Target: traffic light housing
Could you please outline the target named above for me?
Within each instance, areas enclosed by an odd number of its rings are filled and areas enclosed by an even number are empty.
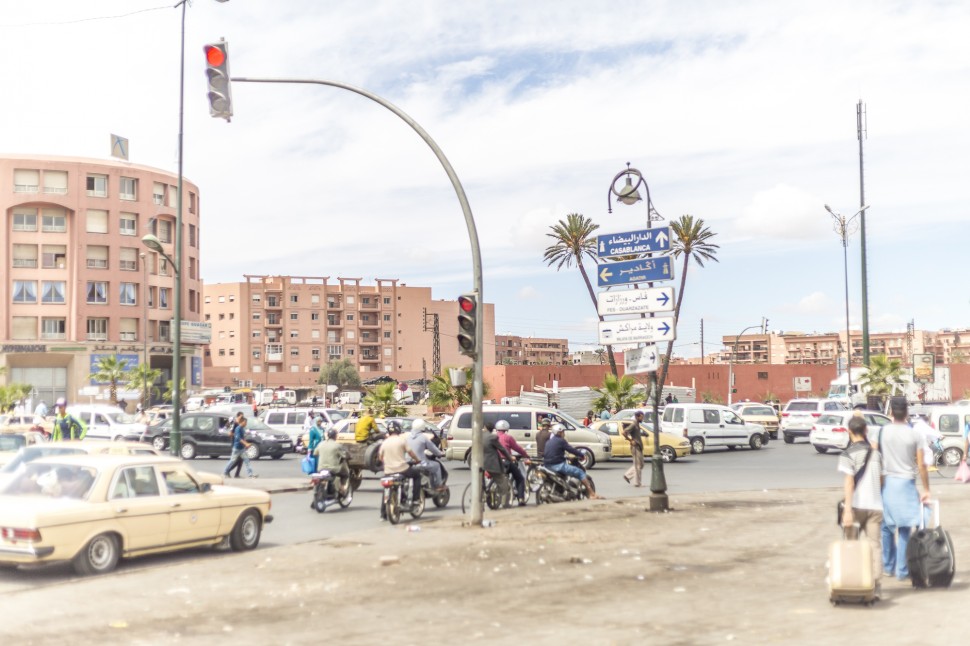
[[[459,309],[458,322],[459,326],[458,335],[459,351],[464,355],[474,359],[478,358],[479,352],[477,341],[476,331],[478,324],[479,308],[478,297],[476,293],[462,294],[458,299]]]
[[[218,42],[205,45],[204,49],[206,60],[207,94],[210,110],[210,116],[218,118],[223,118],[230,122],[232,114],[232,107],[230,83],[228,45],[223,39]]]

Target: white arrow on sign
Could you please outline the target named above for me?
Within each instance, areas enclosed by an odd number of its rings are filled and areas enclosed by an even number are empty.
[[[636,374],[655,371],[658,369],[658,355],[655,344],[650,344],[641,348],[630,350],[624,351],[625,374]]]
[[[670,311],[675,310],[674,288],[670,287],[630,290],[604,291],[598,293],[597,298],[598,313],[603,316],[612,315]]]

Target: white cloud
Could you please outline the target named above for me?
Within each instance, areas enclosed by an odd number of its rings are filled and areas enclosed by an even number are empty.
[[[524,286],[518,290],[516,297],[520,300],[527,300],[532,301],[539,300],[541,296],[540,292],[532,286]]]
[[[797,310],[802,314],[813,315],[825,314],[831,311],[836,305],[824,292],[816,291],[800,299],[796,306]]]
[[[755,194],[750,203],[735,222],[737,233],[761,239],[779,238],[789,240],[798,240],[808,238],[820,238],[831,230],[831,217],[824,209],[822,200],[801,189],[782,184]]]

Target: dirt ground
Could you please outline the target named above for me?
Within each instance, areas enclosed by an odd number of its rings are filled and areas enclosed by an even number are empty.
[[[837,535],[833,519],[837,490],[688,495],[672,497],[670,514],[647,514],[644,499],[569,503],[491,513],[493,528],[466,528],[456,518],[422,523],[418,532],[403,524],[309,544],[260,550],[242,555],[202,553],[171,560],[169,565],[133,563],[112,576],[81,580],[47,579],[44,587],[4,595],[0,633],[4,643],[207,644],[222,638],[236,644],[309,644],[336,640],[348,644],[528,643],[533,644],[697,644],[744,643],[913,644],[951,638],[944,629],[970,599],[961,569],[951,590],[917,591],[894,581],[884,583],[887,599],[872,608],[829,606],[826,584],[826,547]],[[941,490],[948,519],[966,518],[970,505],[957,487]],[[970,548],[963,527],[950,527],[958,556]]]

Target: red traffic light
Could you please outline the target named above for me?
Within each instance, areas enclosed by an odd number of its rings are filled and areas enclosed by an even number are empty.
[[[204,47],[207,63],[212,66],[217,67],[221,66],[225,63],[226,57],[226,53],[219,47],[211,45],[208,45]]]
[[[470,313],[474,311],[475,307],[475,302],[471,299],[462,295],[458,300],[460,308],[463,312]]]

